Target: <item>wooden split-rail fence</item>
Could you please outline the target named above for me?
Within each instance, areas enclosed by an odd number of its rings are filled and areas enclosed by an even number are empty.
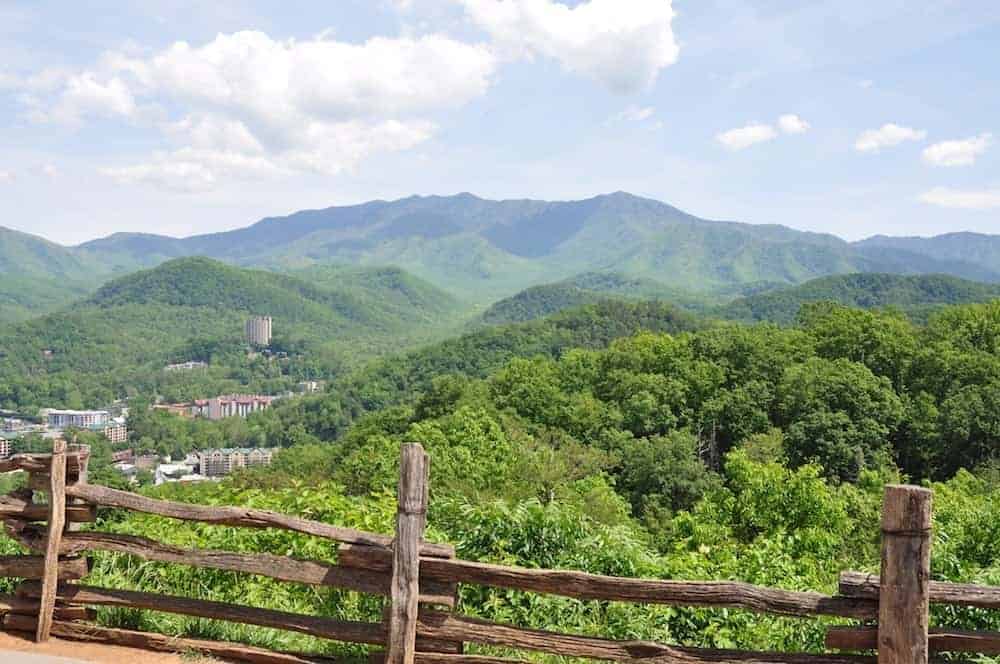
[[[576,571],[520,568],[457,559],[452,546],[423,541],[428,495],[429,459],[418,443],[402,446],[395,538],[257,509],[195,505],[151,498],[87,483],[88,450],[56,442],[52,455],[18,455],[0,462],[0,472],[19,470],[29,473],[28,489],[0,498],[0,515],[8,532],[34,554],[0,558],[0,575],[23,579],[13,597],[0,597],[4,629],[33,633],[40,642],[51,636],[166,651],[191,651],[221,658],[266,663],[330,662],[330,658],[267,650],[233,643],[182,638],[95,625],[94,606],[127,607],[288,630],[326,639],[374,646],[371,659],[389,664],[512,664],[515,660],[466,653],[467,644],[577,658],[656,664],[716,662],[814,664],[860,663],[911,664],[927,662],[931,651],[1000,653],[1000,633],[937,630],[927,627],[930,602],[1000,609],[1000,588],[930,581],[931,491],[916,486],[888,486],[884,493],[881,574],[843,573],[837,596],[762,587],[735,581],[686,581],[610,577]],[[458,584],[473,584],[584,599],[746,610],[784,616],[836,616],[861,621],[857,626],[831,627],[825,643],[830,651],[874,651],[878,654],[752,652],[699,648],[645,641],[622,641],[519,627],[459,615],[457,601]],[[386,597],[381,623],[354,622],[192,598],[90,586],[81,583],[89,570],[86,551],[118,552],[147,560],[265,576],[288,582],[340,588]],[[122,509],[223,526],[284,529],[338,542],[337,564],[269,554],[176,548],[145,538],[80,529],[80,523],[94,522],[98,508]],[[47,503],[33,502],[37,493],[47,493]]]

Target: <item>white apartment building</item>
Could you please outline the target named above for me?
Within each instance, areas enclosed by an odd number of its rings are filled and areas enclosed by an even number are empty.
[[[47,427],[54,429],[77,428],[86,428],[93,429],[103,427],[111,421],[110,413],[105,410],[68,410],[44,409],[40,412]]]
[[[246,417],[250,414],[268,408],[274,400],[274,397],[261,395],[226,395],[213,398],[208,400],[208,418],[212,420],[222,419],[228,417]]]
[[[198,452],[200,474],[207,477],[215,477],[227,475],[237,469],[260,465],[269,465],[272,461],[275,450],[267,448],[222,448],[202,451]]]

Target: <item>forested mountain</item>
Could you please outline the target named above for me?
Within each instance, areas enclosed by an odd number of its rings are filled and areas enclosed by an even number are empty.
[[[871,273],[862,273],[819,278],[800,285],[740,298],[711,312],[723,318],[747,321],[769,321],[787,324],[794,321],[802,305],[809,302],[830,301],[866,309],[888,307],[896,308],[922,321],[934,309],[944,305],[984,302],[1000,297],[1000,284],[980,283],[946,275],[902,275]]]
[[[892,237],[879,234],[854,244],[867,253],[872,253],[877,250],[902,251],[939,261],[951,261],[975,265],[985,270],[995,273],[1000,265],[1000,236],[968,232],[956,232],[930,237]]]
[[[591,272],[578,275],[563,281],[531,287],[496,302],[483,313],[478,321],[488,324],[499,324],[534,320],[567,309],[614,299],[649,300],[661,300],[694,311],[706,310],[711,302],[724,301],[724,294],[693,293],[664,285],[651,279],[632,277],[613,272]]]
[[[104,274],[102,268],[73,250],[32,235],[0,227],[0,323],[8,323],[25,319],[37,314],[54,310],[77,299],[100,283],[99,275]]]
[[[206,258],[182,258],[108,282],[89,298],[60,311],[4,328],[0,333],[0,404],[15,407],[102,405],[126,393],[144,393],[165,382],[185,380],[189,376],[164,376],[161,370],[166,363],[193,360],[209,361],[217,370],[194,376],[199,381],[235,389],[248,384],[280,389],[297,379],[335,375],[340,366],[441,336],[457,320],[458,304],[449,296],[402,273],[354,268],[321,287],[289,275],[239,268]],[[274,318],[275,350],[288,352],[290,357],[279,362],[248,358],[244,351],[243,324],[250,315],[269,315]],[[185,387],[209,389],[203,384]]]
[[[469,194],[409,198],[298,212],[284,217],[267,218],[243,229],[178,239],[148,234],[120,233],[70,249],[38,242],[59,257],[49,268],[26,251],[12,252],[27,265],[42,269],[38,276],[74,282],[150,267],[175,257],[203,255],[238,265],[286,271],[333,264],[396,266],[481,307],[532,286],[563,281],[585,273],[621,273],[632,279],[652,279],[666,287],[699,294],[731,293],[755,284],[796,284],[824,275],[859,272],[942,273],[983,281],[1000,281],[1000,254],[984,250],[967,256],[949,236],[942,236],[942,251],[931,251],[938,239],[889,241],[877,239],[852,244],[830,235],[798,231],[782,226],[709,221],[660,202],[620,192],[579,201],[485,200]],[[20,262],[0,263],[0,273],[14,273]],[[978,244],[992,246],[1000,240],[991,238]]]

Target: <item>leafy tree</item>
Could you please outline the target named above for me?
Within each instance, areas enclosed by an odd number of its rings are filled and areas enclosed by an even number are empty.
[[[890,437],[903,419],[903,405],[887,378],[876,376],[864,365],[845,359],[830,360],[814,358],[787,369],[778,390],[777,407],[779,422],[785,430],[785,448],[790,462],[795,466],[810,463],[820,464],[831,478],[857,480],[862,469],[883,463],[888,456]]]

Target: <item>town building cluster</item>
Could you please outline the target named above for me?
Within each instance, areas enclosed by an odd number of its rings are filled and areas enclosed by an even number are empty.
[[[62,437],[67,430],[86,430],[101,434],[114,445],[128,442],[127,409],[121,409],[120,416],[113,416],[109,410],[76,410],[42,409],[39,413],[38,421],[32,421],[15,417],[4,417],[0,423],[0,458],[11,455],[15,451],[17,440],[33,433],[49,439]]]
[[[200,417],[212,420],[217,420],[229,417],[246,417],[251,414],[269,408],[279,397],[263,395],[237,395],[223,395],[209,399],[200,399],[189,402],[152,405],[153,409],[188,418]]]
[[[155,485],[174,482],[195,482],[218,479],[240,469],[268,465],[272,462],[276,450],[269,448],[220,448],[197,451],[189,454],[182,460],[174,461],[169,456],[162,458],[154,454],[136,456],[131,449],[115,452],[112,459],[116,469],[127,477],[135,478],[140,470],[145,470],[153,473]]]

